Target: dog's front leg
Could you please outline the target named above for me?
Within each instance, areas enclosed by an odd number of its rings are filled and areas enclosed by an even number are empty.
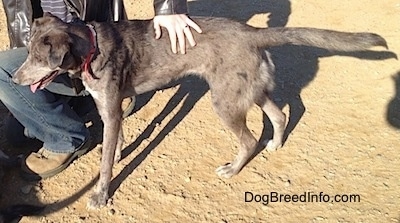
[[[99,180],[93,193],[88,204],[88,209],[96,209],[105,206],[107,202],[108,198],[109,187],[112,175],[112,169],[114,162],[115,155],[117,146],[122,146],[122,140],[119,138],[123,136],[122,135],[121,125],[122,119],[122,112],[119,104],[116,99],[110,100],[103,98],[106,103],[100,103],[96,101],[97,106],[101,117],[104,123],[103,145],[102,150],[102,155],[100,169],[100,175]]]

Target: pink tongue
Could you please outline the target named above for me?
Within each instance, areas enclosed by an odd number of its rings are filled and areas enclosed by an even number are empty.
[[[30,85],[30,88],[33,93],[35,93],[38,87],[40,86],[41,82],[41,81],[38,82]]]

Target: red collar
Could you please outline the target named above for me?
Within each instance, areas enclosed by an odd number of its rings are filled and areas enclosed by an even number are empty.
[[[89,24],[87,24],[88,29],[89,27],[89,32],[90,42],[91,48],[82,65],[82,70],[83,80],[88,81],[93,80],[94,78],[94,76],[90,67],[90,64],[93,58],[94,54],[95,53],[97,44],[96,39],[96,33],[93,26]]]

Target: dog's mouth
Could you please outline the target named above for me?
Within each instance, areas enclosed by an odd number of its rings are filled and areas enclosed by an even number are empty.
[[[51,83],[57,76],[59,72],[60,71],[56,70],[47,75],[43,78],[36,82],[30,85],[30,88],[33,93],[35,93],[37,89],[43,90],[41,89],[43,89]]]

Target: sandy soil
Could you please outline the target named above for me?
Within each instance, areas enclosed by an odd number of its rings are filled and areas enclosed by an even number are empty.
[[[43,217],[25,217],[20,222],[400,222],[400,155],[399,150],[400,104],[399,93],[400,82],[393,79],[400,74],[399,62],[379,47],[373,52],[337,55],[311,48],[287,46],[271,49],[277,68],[277,88],[273,98],[290,118],[287,131],[288,137],[283,149],[273,153],[263,151],[245,167],[241,173],[231,179],[221,179],[216,176],[214,169],[232,159],[239,148],[235,137],[223,127],[211,108],[210,95],[204,82],[191,78],[183,80],[180,85],[140,97],[137,112],[124,121],[126,144],[123,161],[115,165],[111,191],[112,203],[99,211],[87,211],[85,207],[91,190],[98,176],[100,153],[100,144],[86,155],[75,161],[67,170],[55,177],[33,185],[20,180],[16,170],[9,172],[5,179],[1,206],[18,203],[48,204]],[[378,33],[386,39],[392,52],[400,54],[400,0],[372,0],[323,1],[317,0],[293,1],[253,0],[197,0],[189,3],[192,15],[222,16],[234,18],[258,27],[275,26],[330,28],[345,31],[366,31]],[[308,193],[314,195],[314,202],[287,201],[275,202],[245,202],[246,191],[258,196],[278,193],[293,196]],[[268,138],[271,133],[271,127],[257,107],[248,114],[248,124],[257,137]],[[146,0],[125,1],[130,18],[151,18],[153,5]],[[356,198],[356,202],[318,202],[317,198],[332,199],[334,195],[343,195],[343,199]],[[8,41],[4,20],[0,21],[1,49],[6,49]],[[101,126],[94,120],[91,130],[97,142],[101,142]],[[14,151],[1,136],[1,144],[7,151]]]

